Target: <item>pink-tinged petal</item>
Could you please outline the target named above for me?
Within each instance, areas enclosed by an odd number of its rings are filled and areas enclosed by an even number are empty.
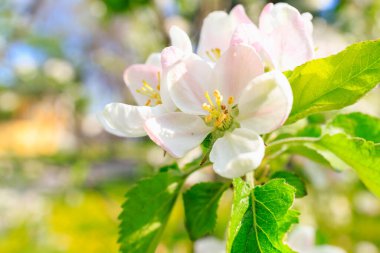
[[[205,138],[211,130],[211,128],[207,127],[204,122],[200,117],[179,112],[173,112],[171,113],[167,113],[160,116],[151,118],[146,121],[144,127],[148,135],[154,142],[165,150],[174,157],[178,158],[184,156],[188,152],[198,146]]]
[[[181,50],[186,54],[188,54],[192,53],[192,45],[189,36],[183,30],[176,26],[172,26],[170,29],[169,33],[171,41],[172,46],[173,46]]]
[[[113,134],[123,137],[139,137],[147,135],[144,129],[144,122],[149,118],[155,115],[161,115],[164,111],[162,106],[151,107],[145,106],[136,106],[119,103],[112,103],[107,105],[106,105],[102,113],[98,115],[99,120],[107,131]]]
[[[233,96],[236,102],[237,101],[242,91],[250,82],[253,79],[264,72],[264,67],[262,62],[260,58],[256,52],[252,47],[245,45],[235,45],[237,46],[232,46],[224,53],[216,64],[214,71],[214,81],[218,86],[220,93],[226,98]]]
[[[225,12],[221,11],[214,11],[207,16],[204,20],[201,30],[200,39],[197,52],[200,56],[206,59],[212,60],[214,59],[209,59],[208,52],[211,53],[211,50],[218,49],[223,52],[229,47],[230,41],[237,24],[234,18]]]
[[[183,112],[196,115],[204,115],[208,113],[202,109],[202,104],[206,101],[205,92],[207,91],[211,94],[216,88],[215,84],[211,79],[213,70],[208,63],[195,54],[193,54],[180,61],[168,71],[166,78],[167,85],[170,96],[176,106]]]
[[[247,15],[243,6],[244,5],[238,4],[240,5],[236,5],[230,12],[230,16],[232,16],[236,21],[239,24],[245,23],[246,24],[253,24],[249,17]]]
[[[153,66],[159,68],[161,68],[161,54],[159,53],[153,53],[149,55],[145,63],[147,65]]]
[[[310,19],[303,16],[293,7],[284,3],[273,4],[269,3],[264,8],[260,16],[259,29],[262,31],[266,38],[265,46],[276,64],[276,66],[282,70],[287,70],[292,69],[312,59],[314,55],[314,48],[311,34],[312,26]]]
[[[242,128],[238,128],[231,132],[226,132],[224,136],[218,139],[213,146],[210,155],[210,161],[213,162],[213,167],[216,173],[223,177],[232,178],[240,177],[251,171],[255,170],[260,165],[265,153],[265,146],[261,137],[253,131]]]
[[[172,67],[178,62],[185,57],[185,56],[184,52],[180,49],[176,47],[172,46],[171,46],[164,49],[161,54],[162,73],[161,84],[161,89],[160,91],[161,99],[164,105],[167,109],[169,111],[175,111],[176,107],[170,95],[167,83],[167,74],[171,67]]]
[[[249,24],[243,24],[237,25],[237,27],[232,37],[231,41],[231,45],[245,44],[253,47],[259,55],[266,66],[272,69],[274,68],[274,64],[272,59],[265,46],[265,37],[262,33],[253,23]]]
[[[163,72],[167,72],[171,66],[172,67],[175,64],[180,60],[184,58],[185,56],[184,52],[180,49],[174,46],[170,46],[163,49],[163,50],[161,53],[161,63],[163,71]]]
[[[235,30],[231,40],[231,45],[246,44],[252,46],[258,45],[261,46],[262,40],[261,42],[262,36],[262,35],[258,28],[253,23],[249,24],[244,23],[237,26],[236,30]]]
[[[254,79],[247,87],[244,91],[239,102],[239,115],[237,119],[241,125],[241,126],[255,131],[260,134],[268,133],[280,127],[286,120],[292,108],[293,98],[291,87],[286,77],[280,71],[271,71],[263,74]]]
[[[148,97],[141,94],[136,91],[141,88],[143,84],[143,81],[147,82],[152,88],[156,89],[159,83],[159,74],[161,70],[160,68],[151,65],[141,64],[135,64],[126,69],[124,73],[124,80],[127,86],[130,90],[138,105],[145,105],[148,99]]]

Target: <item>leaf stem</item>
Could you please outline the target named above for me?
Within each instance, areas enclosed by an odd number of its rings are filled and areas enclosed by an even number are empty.
[[[250,173],[249,171],[246,175],[246,181],[251,187],[253,189],[255,185],[254,178],[254,173],[252,170]]]

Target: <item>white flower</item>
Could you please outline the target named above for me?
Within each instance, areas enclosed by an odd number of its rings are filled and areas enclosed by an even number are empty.
[[[315,229],[311,227],[299,225],[295,227],[288,237],[288,245],[294,250],[300,253],[346,253],[346,251],[340,248],[328,245],[321,245],[315,246]]]
[[[269,67],[284,70],[292,69],[314,58],[314,48],[312,36],[313,26],[311,21],[312,17],[310,13],[300,14],[297,9],[285,3],[280,3],[276,4],[268,3],[264,8],[260,16],[259,23],[259,27],[255,26],[252,22],[240,24],[235,31],[230,44],[235,44],[246,43],[254,47],[260,55],[267,63]]]
[[[105,106],[104,110],[98,117],[105,129],[109,132],[116,135],[124,137],[140,137],[146,135],[143,125],[146,120],[154,115],[160,115],[167,112],[174,111],[176,108],[169,96],[165,80],[166,70],[179,59],[173,59],[171,63],[166,59],[163,69],[161,63],[161,57],[160,53],[152,53],[144,64],[135,64],[126,69],[124,73],[124,80],[138,105],[129,105],[121,103],[111,103]],[[174,26],[170,31],[170,37],[172,41],[173,48],[182,54],[189,54],[192,50],[190,41],[186,33]]]
[[[166,80],[169,93],[173,102],[182,112],[173,112],[152,117],[145,121],[144,127],[150,138],[174,157],[181,157],[201,143],[210,132],[215,141],[210,154],[210,159],[214,164],[214,169],[219,175],[229,178],[239,177],[253,170],[259,166],[264,155],[265,147],[262,139],[259,135],[273,131],[282,125],[289,115],[292,105],[293,98],[291,89],[287,79],[281,72],[275,71],[264,73],[264,66],[254,48],[246,45],[234,45],[228,49],[212,64],[193,53],[180,60],[168,71]],[[161,57],[166,58],[165,53]]]

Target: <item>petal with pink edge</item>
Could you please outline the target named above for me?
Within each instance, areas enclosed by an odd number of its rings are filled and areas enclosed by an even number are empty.
[[[149,84],[152,88],[156,89],[159,83],[159,77],[161,69],[157,67],[151,65],[141,64],[135,64],[126,69],[124,73],[124,80],[127,86],[130,90],[138,105],[145,105],[148,99],[148,97],[137,92],[142,86],[144,81]]]
[[[229,46],[232,35],[237,25],[236,20],[225,12],[221,11],[214,11],[207,16],[204,20],[202,25],[200,37],[197,53],[202,57],[214,61],[214,57],[209,58],[208,51],[212,56],[211,50],[218,49],[223,53]]]
[[[213,164],[214,171],[222,177],[231,178],[241,177],[247,173],[256,169],[260,165],[265,153],[265,146],[261,137],[253,131],[242,128],[238,128],[231,132],[226,132],[226,134],[215,142],[210,153],[210,160]]]
[[[292,69],[312,59],[314,55],[314,48],[311,33],[312,27],[311,20],[305,16],[301,15],[298,10],[288,4],[282,3],[275,4],[269,3],[264,8],[260,16],[259,29],[267,36],[265,45],[267,49],[277,66],[282,70],[287,70]]]
[[[252,47],[245,45],[236,45],[230,47],[221,57],[215,66],[213,79],[222,95],[227,98],[232,95],[235,99],[237,101],[242,91],[250,82],[253,79],[264,72],[264,67],[262,62],[260,58],[256,52]]]
[[[238,4],[240,5],[236,5],[230,12],[230,16],[234,18],[235,19],[237,23],[241,24],[244,23],[249,24],[253,24],[249,17],[247,15],[243,6],[244,5]]]
[[[207,90],[210,94],[215,90],[216,86],[214,82],[212,82],[212,68],[208,63],[195,54],[193,54],[180,61],[168,71],[166,78],[167,85],[170,96],[176,106],[183,112],[196,115],[204,115],[208,113],[202,109],[202,104],[206,102],[205,93]]]
[[[192,45],[189,36],[183,30],[176,26],[172,26],[170,29],[169,33],[171,41],[172,46],[173,46],[181,50],[186,54],[192,53]]]
[[[272,59],[265,46],[265,37],[259,29],[252,23],[248,24],[244,23],[237,26],[237,27],[232,37],[231,41],[231,45],[235,45],[244,44],[252,46],[257,52],[266,66],[272,69],[274,68],[274,64]]]
[[[161,54],[159,53],[153,53],[149,55],[145,63],[147,65],[153,66],[159,68],[161,68]]]
[[[239,115],[237,119],[241,126],[252,130],[260,134],[268,133],[280,127],[286,120],[292,108],[293,98],[291,87],[286,77],[280,71],[271,71],[273,72],[268,72],[255,78],[244,91],[239,102]]]
[[[160,116],[151,118],[146,121],[144,127],[148,135],[154,142],[165,150],[174,157],[178,158],[184,156],[188,152],[198,146],[205,138],[211,130],[211,128],[207,127],[204,122],[200,117],[179,112],[173,112],[171,113],[167,113]]]
[[[164,112],[162,106],[151,107],[145,106],[136,106],[119,103],[112,103],[107,105],[106,105],[102,113],[98,117],[100,121],[106,130],[111,133],[123,137],[141,137],[147,135],[143,127],[146,120],[154,115],[159,115]]]

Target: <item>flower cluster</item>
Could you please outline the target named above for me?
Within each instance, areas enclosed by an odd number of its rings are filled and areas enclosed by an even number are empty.
[[[113,134],[128,137],[138,137],[147,135],[156,143],[174,157],[182,157],[188,152],[198,146],[207,138],[211,143],[209,158],[216,173],[224,177],[231,178],[239,177],[257,168],[262,161],[265,151],[265,145],[260,135],[268,133],[280,127],[286,120],[291,110],[293,99],[291,87],[282,71],[289,70],[313,58],[312,28],[311,15],[307,13],[301,14],[294,8],[287,4],[267,4],[261,13],[258,27],[252,22],[241,5],[236,6],[229,14],[222,11],[211,12],[204,20],[196,53],[194,53],[191,42],[187,34],[176,26],[170,29],[171,46],[166,48],[160,53],[152,54],[144,64],[132,65],[125,71],[124,78],[138,105],[137,106],[118,103],[108,104],[102,113],[101,120],[106,129]]]

